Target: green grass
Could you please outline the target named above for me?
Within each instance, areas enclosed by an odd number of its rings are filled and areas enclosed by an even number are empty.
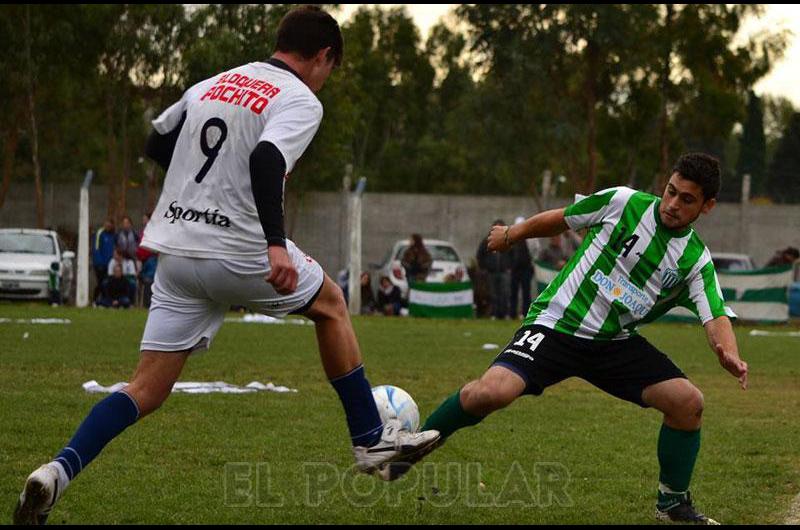
[[[391,485],[353,473],[348,436],[341,407],[319,364],[313,327],[225,323],[209,352],[190,361],[182,379],[240,384],[269,381],[299,389],[298,394],[173,395],[158,413],[127,430],[73,483],[49,520],[55,523],[651,523],[658,470],[655,451],[660,415],[610,397],[577,379],[549,388],[542,397],[523,399],[474,428],[461,431],[406,478]],[[751,387],[746,393],[719,367],[698,325],[651,325],[644,334],[673,358],[706,395],[703,443],[692,487],[699,508],[725,523],[781,523],[800,486],[800,448],[797,419],[800,408],[800,340],[791,338],[747,336],[748,327],[737,327],[740,348],[751,367]],[[0,324],[0,493],[7,521],[26,474],[58,452],[99,397],[85,394],[80,385],[93,378],[106,385],[127,379],[134,369],[146,312],[58,309],[34,305],[0,304],[0,318],[58,317],[71,319],[71,325]],[[461,385],[481,374],[496,352],[481,350],[484,343],[505,344],[516,328],[514,322],[460,321],[360,318],[354,322],[365,355],[368,377],[373,385],[388,383],[403,387],[415,397],[424,416]],[[569,476],[561,487],[548,482],[547,463]]]

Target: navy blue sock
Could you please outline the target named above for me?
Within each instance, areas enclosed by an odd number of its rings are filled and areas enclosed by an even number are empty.
[[[333,379],[330,382],[338,394],[345,410],[347,422],[351,437],[354,446],[370,447],[376,444],[380,439],[383,425],[373,397],[370,384],[365,377],[363,365],[360,365],[346,375]]]
[[[121,433],[138,419],[139,413],[137,405],[133,399],[123,392],[116,392],[96,404],[80,426],[67,446],[58,454],[54,460],[62,464],[70,480],[71,480],[96,457],[109,442]]]

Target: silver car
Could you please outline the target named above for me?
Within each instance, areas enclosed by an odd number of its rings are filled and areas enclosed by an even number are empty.
[[[466,266],[462,261],[452,243],[448,241],[428,239],[423,239],[423,243],[430,254],[433,261],[426,282],[435,283],[442,283],[450,279],[460,282],[469,280]],[[393,284],[399,287],[405,300],[408,296],[408,285],[404,269],[401,263],[403,254],[409,246],[409,239],[396,241],[382,264],[378,266],[376,286],[382,276],[388,277]]]
[[[32,229],[0,229],[0,297],[14,299],[47,299],[51,296],[49,287],[51,270],[60,277],[61,300],[66,302],[72,291],[74,253],[66,250],[56,231]]]
[[[712,260],[717,271],[743,271],[754,270],[756,267],[751,257],[745,254],[731,253],[718,253],[714,252],[712,255]]]

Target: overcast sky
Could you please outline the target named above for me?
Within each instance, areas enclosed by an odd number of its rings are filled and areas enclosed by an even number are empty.
[[[747,21],[741,31],[747,35],[769,28],[774,30],[785,29],[792,31],[794,35],[790,36],[790,43],[783,60],[776,64],[770,74],[756,85],[755,90],[758,95],[767,94],[784,96],[792,100],[796,107],[800,108],[800,4],[768,4],[765,13],[761,18]],[[441,17],[449,11],[453,4],[412,4],[407,7],[425,38],[430,28],[438,22]],[[340,21],[347,20],[360,4],[343,4],[341,13],[338,17]],[[392,6],[400,4],[382,4],[386,6]]]

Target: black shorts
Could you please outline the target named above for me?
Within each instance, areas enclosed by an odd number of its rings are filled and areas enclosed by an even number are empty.
[[[527,385],[525,394],[541,395],[544,389],[570,377],[579,377],[611,395],[644,407],[649,407],[642,400],[642,391],[648,386],[675,378],[686,378],[685,374],[664,354],[639,335],[623,340],[606,341],[584,339],[561,333],[540,325],[531,325],[520,328],[511,341],[496,358],[492,364],[510,369],[524,379]]]

